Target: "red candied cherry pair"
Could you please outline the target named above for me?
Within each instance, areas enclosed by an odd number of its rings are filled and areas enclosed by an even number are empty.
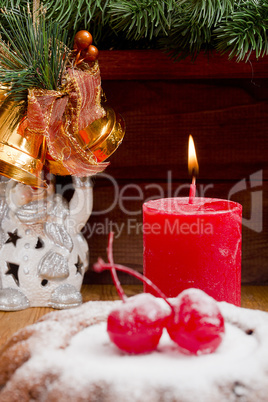
[[[180,295],[173,299],[168,300],[158,287],[153,284],[150,280],[137,272],[127,267],[114,264],[112,252],[113,234],[110,232],[108,248],[108,265],[101,258],[94,266],[94,271],[99,272],[110,269],[114,283],[123,303],[109,314],[107,322],[107,331],[111,340],[117,347],[125,352],[133,354],[148,353],[156,349],[162,335],[163,329],[166,328],[170,337],[180,348],[182,352],[190,354],[202,354],[211,353],[215,351],[222,341],[225,330],[223,317],[214,299],[209,296],[202,291],[197,289],[190,289],[183,291]],[[163,299],[169,307],[164,308],[162,300],[150,294],[140,294],[127,299],[117,276],[116,270],[128,273],[145,282]]]
[[[77,53],[76,60],[76,64],[80,64],[82,61],[89,62],[87,63],[97,60],[98,56],[98,49],[94,46],[92,44],[93,39],[91,33],[85,30],[80,30],[82,31],[77,32],[74,38],[74,49]]]

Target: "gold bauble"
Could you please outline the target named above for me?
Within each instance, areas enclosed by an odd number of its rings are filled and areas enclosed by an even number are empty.
[[[41,135],[33,139],[31,135],[27,135],[27,128],[22,129],[23,125],[21,122],[14,127],[12,125],[16,117],[17,112],[14,103],[10,102],[7,106],[3,106],[2,104],[6,96],[6,88],[0,88],[0,174],[15,180],[34,187],[45,187],[47,186],[42,177],[43,166],[45,161],[46,147],[45,137]]]
[[[106,116],[95,121],[84,129],[80,130],[76,138],[79,144],[83,150],[93,153],[99,163],[104,161],[111,155],[112,155],[121,143],[125,134],[125,123],[121,115],[117,113],[110,107],[105,107]],[[48,159],[47,161],[50,172],[59,175],[68,175],[69,173],[61,162]]]

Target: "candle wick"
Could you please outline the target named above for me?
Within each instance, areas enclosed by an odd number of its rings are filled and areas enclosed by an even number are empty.
[[[189,197],[189,204],[193,204],[196,193],[196,178],[193,174],[192,178],[192,182],[190,186]]]

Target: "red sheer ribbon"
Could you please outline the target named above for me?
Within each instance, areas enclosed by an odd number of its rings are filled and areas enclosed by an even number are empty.
[[[100,106],[101,88],[101,80],[97,61],[91,68],[85,71],[72,69],[68,69],[65,78],[66,83],[62,91],[44,90],[34,88],[29,90],[27,115],[28,125],[28,132],[32,135],[44,135],[47,140],[48,150],[53,159],[61,163],[68,171],[72,175],[80,177],[93,175],[104,170],[108,163],[98,163],[93,153],[89,151],[85,151],[77,139],[78,132],[86,127],[94,121],[104,116],[106,111]]]

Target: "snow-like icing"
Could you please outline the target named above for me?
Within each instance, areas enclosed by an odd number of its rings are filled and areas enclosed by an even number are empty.
[[[57,377],[57,381],[47,380],[42,392],[43,399],[36,399],[47,401],[111,401],[123,402],[134,401],[152,402],[159,401],[207,402],[242,401],[267,401],[268,379],[268,314],[263,312],[241,309],[225,303],[218,304],[226,321],[226,333],[222,343],[215,353],[209,355],[191,356],[182,354],[165,331],[156,351],[145,355],[127,355],[117,349],[110,341],[106,331],[106,321],[84,328],[72,337],[64,350],[58,346],[72,322],[75,328],[82,318],[88,320],[97,314],[101,317],[107,316],[114,303],[98,302],[90,302],[77,309],[67,312],[52,313],[42,322],[38,324],[43,332],[51,331],[51,323],[56,324],[53,336],[47,332],[48,339],[60,338],[47,348],[43,348],[44,337],[37,336],[31,359],[16,371],[6,389],[19,386],[26,381],[32,386],[46,373]],[[17,399],[3,399],[7,402],[13,402]]]
[[[129,323],[132,316],[133,316],[132,312],[138,311],[140,319],[143,317],[148,317],[150,321],[155,321],[158,319],[163,318],[169,314],[171,310],[167,303],[162,299],[156,298],[152,295],[148,293],[142,293],[127,299],[126,303],[123,304],[118,313],[118,318],[122,326],[126,321],[126,317]],[[161,308],[159,309],[155,308],[158,304]],[[133,317],[133,323],[136,321]]]
[[[210,296],[201,290],[196,288],[191,288],[183,291],[175,298],[169,298],[169,301],[175,306],[179,304],[178,299],[186,301],[189,300],[189,303],[184,304],[184,314],[188,313],[190,318],[191,312],[194,309],[203,313],[206,317],[206,321],[208,324],[210,316],[210,319],[211,324],[219,322],[217,318],[215,322],[215,315],[217,315],[218,309],[217,304],[215,304],[215,300]],[[184,320],[186,322],[185,317]]]

